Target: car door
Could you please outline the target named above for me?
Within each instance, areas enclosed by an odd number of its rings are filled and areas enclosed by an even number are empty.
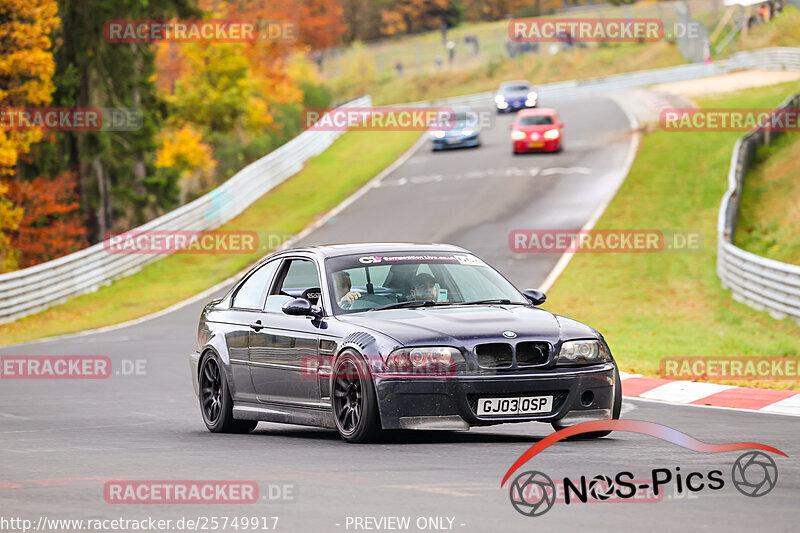
[[[249,354],[249,336],[251,331],[251,324],[257,324],[263,317],[263,309],[267,294],[272,284],[273,279],[281,263],[279,258],[266,263],[255,270],[239,285],[232,297],[231,309],[226,312],[225,341],[227,345],[234,379],[233,396],[235,401],[256,401],[256,396],[251,377]]]
[[[305,316],[292,316],[284,314],[281,308],[286,302],[303,295],[319,300],[320,290],[319,272],[315,263],[308,257],[291,257],[284,259],[267,296],[260,325],[254,325],[251,329],[249,339],[249,353],[251,377],[259,401],[305,407],[318,407],[320,403],[319,389],[316,371],[310,373],[308,369],[317,369],[320,320]]]

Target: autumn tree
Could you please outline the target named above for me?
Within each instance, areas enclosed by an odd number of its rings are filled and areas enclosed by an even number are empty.
[[[84,0],[80,2],[61,0],[59,11],[62,29],[54,50],[56,62],[54,104],[60,107],[133,108],[143,113],[142,127],[134,131],[79,131],[57,132],[54,143],[41,149],[41,154],[25,172],[28,179],[44,175],[55,176],[67,170],[75,174],[89,242],[97,242],[111,229],[134,225],[177,205],[177,194],[164,197],[162,192],[176,190],[154,171],[153,158],[156,148],[155,137],[163,121],[167,106],[158,98],[153,80],[155,72],[153,47],[147,43],[110,43],[105,40],[103,28],[105,21],[116,19],[167,19],[174,15],[188,16],[197,15],[189,0],[166,0],[158,2],[143,2],[139,0]]]
[[[86,229],[83,224],[76,188],[76,179],[73,173],[65,172],[53,178],[39,177],[33,180],[17,180],[10,184],[9,197],[14,204],[21,207],[23,215],[17,230],[11,233],[11,245],[19,254],[19,267],[23,268],[53,259],[81,249],[86,246]]]
[[[423,30],[438,29],[445,18],[450,6],[449,0],[390,0],[382,10],[383,34],[391,35]]]
[[[10,108],[20,108],[49,105],[54,88],[52,80],[55,65],[51,51],[50,35],[58,25],[57,6],[55,0],[0,0],[0,111]],[[9,233],[17,228],[23,212],[7,197],[9,186],[7,180],[14,176],[19,158],[29,151],[31,144],[41,139],[43,133],[39,130],[19,130],[3,127],[0,131],[0,272],[16,268],[16,254],[9,244]]]

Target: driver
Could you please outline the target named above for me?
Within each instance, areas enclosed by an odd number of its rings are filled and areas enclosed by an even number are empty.
[[[410,293],[413,300],[428,300],[437,301],[436,279],[431,274],[425,273],[419,273],[414,279]]]
[[[333,274],[334,286],[334,293],[338,305],[344,309],[349,308],[356,299],[360,298],[360,293],[352,291],[351,290],[352,285],[349,273],[344,271],[340,271]]]

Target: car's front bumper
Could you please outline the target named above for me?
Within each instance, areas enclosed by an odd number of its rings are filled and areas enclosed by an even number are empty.
[[[522,109],[529,109],[537,107],[537,101],[524,99],[516,99],[514,100],[507,100],[499,103],[495,101],[495,106],[498,112],[507,112],[518,111]]]
[[[513,145],[513,150],[518,153],[529,152],[550,152],[557,151],[560,147],[561,141],[560,137],[556,139],[545,139],[538,141],[531,141],[527,139],[517,141],[517,140],[512,141]]]
[[[610,418],[614,395],[614,363],[608,363],[587,367],[567,367],[522,373],[518,371],[491,375],[462,375],[437,378],[397,378],[374,377],[383,429],[466,429],[471,426],[530,421],[555,422],[563,419],[563,425],[574,424],[574,420]],[[477,401],[481,398],[535,396],[553,395],[553,408],[550,412],[537,414],[493,416],[477,416]],[[590,395],[593,401],[585,402]]]
[[[477,136],[465,137],[446,137],[442,139],[432,138],[432,148],[435,150],[439,150],[451,148],[468,147],[475,147],[480,145],[479,137]]]

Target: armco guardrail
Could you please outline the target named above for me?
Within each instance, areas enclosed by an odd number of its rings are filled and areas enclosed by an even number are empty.
[[[211,192],[139,227],[133,231],[158,230],[205,230],[217,228],[236,216],[267,192],[302,169],[304,162],[328,148],[342,132],[332,131],[305,131],[269,154],[247,166]],[[28,268],[0,275],[0,323],[4,323],[40,310],[71,297],[96,290],[100,286],[134,272],[147,263],[164,256],[145,254],[115,254],[107,252],[102,242],[75,253]],[[366,96],[347,103],[341,107],[362,107],[371,105],[370,97]]]
[[[767,144],[782,133],[758,129],[744,135],[734,146],[728,178],[728,189],[722,199],[718,217],[717,273],[724,287],[731,289],[734,298],[756,309],[768,311],[776,319],[790,317],[800,323],[800,266],[788,264],[760,256],[737,247],[733,243],[738,216],[742,184],[759,146]],[[779,109],[800,109],[800,92],[785,101]]]
[[[22,270],[0,275],[0,323],[7,322],[48,307],[73,296],[95,290],[100,286],[137,270],[144,264],[159,257],[139,254],[108,254],[101,243],[67,256]],[[238,214],[264,193],[301,169],[304,161],[326,149],[340,133],[336,132],[306,132],[241,171],[210,193],[136,229],[141,230],[204,230],[218,227]],[[711,64],[693,64],[635,72],[594,79],[557,82],[538,86],[540,98],[574,96],[694,79],[750,68],[781,70],[800,70],[800,48],[770,48],[733,54],[729,59]],[[445,99],[434,102],[418,102],[406,105],[491,106],[493,93],[487,92]],[[370,106],[369,96],[346,104],[352,107]]]

